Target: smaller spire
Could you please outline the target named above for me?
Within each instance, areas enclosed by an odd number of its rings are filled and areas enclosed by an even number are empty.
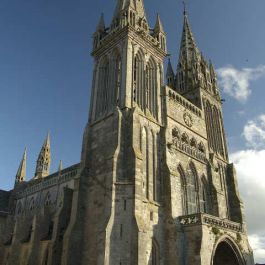
[[[58,170],[58,172],[61,172],[63,169],[62,159],[61,161],[60,159]]]
[[[16,182],[16,184],[21,182],[25,181],[26,173],[26,166],[27,152],[26,148],[25,148],[22,159],[19,166],[16,176],[15,184]]]
[[[37,162],[35,174],[35,178],[41,178],[45,177],[49,175],[51,161],[50,142],[50,131],[49,131],[42,147],[38,157]]]
[[[163,27],[159,14],[157,14],[156,25],[155,23],[154,32],[155,34],[160,33],[158,32],[164,33],[164,31]]]
[[[170,76],[173,75],[174,77],[174,72],[172,66],[170,58],[169,58],[167,67],[167,71],[166,76]]]
[[[104,32],[105,30],[105,24],[104,17],[104,13],[101,13],[100,19],[98,24],[97,27],[97,31],[101,31]]]
[[[43,146],[49,147],[50,149],[50,131],[48,131],[45,141]]]
[[[167,85],[172,88],[174,88],[175,80],[175,76],[172,66],[170,58],[169,57],[168,63],[166,75],[167,81]]]

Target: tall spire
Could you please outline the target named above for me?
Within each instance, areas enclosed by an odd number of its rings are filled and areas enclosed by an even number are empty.
[[[183,29],[181,43],[180,47],[179,60],[177,70],[177,89],[181,92],[185,92],[186,90],[194,88],[197,85],[195,80],[197,80],[196,73],[194,69],[198,68],[194,66],[199,63],[201,56],[199,49],[198,50],[189,22],[186,7],[184,7],[184,16]]]
[[[38,157],[35,174],[35,178],[41,178],[45,177],[49,175],[51,161],[50,142],[50,133],[49,131],[42,147]]]
[[[17,184],[21,182],[25,181],[26,173],[26,159],[27,155],[26,148],[25,148],[22,159],[19,166],[16,176],[15,184]]]
[[[185,7],[184,14],[184,20],[182,36],[181,44],[180,49],[180,56],[181,58],[184,54],[185,57],[186,55],[188,60],[192,58],[192,53],[199,53],[199,51],[196,44],[195,39],[192,32],[188,18],[187,12]]]

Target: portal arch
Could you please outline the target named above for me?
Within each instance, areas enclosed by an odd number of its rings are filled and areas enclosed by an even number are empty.
[[[245,265],[245,263],[241,253],[239,249],[232,239],[225,237],[226,238],[221,238],[217,243],[213,252],[212,261],[211,265],[224,265],[222,264],[231,265]]]

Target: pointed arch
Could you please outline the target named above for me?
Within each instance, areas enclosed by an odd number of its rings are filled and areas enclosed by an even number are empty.
[[[152,240],[152,244],[151,259],[152,263],[151,261],[151,265],[158,265],[160,264],[160,260],[159,245],[156,239],[154,237]]]
[[[213,109],[213,117],[214,129],[214,133],[216,136],[216,147],[218,152],[222,155],[224,155],[223,143],[222,138],[221,124],[219,118],[219,112],[216,106],[214,106]]]
[[[49,191],[48,191],[45,196],[44,203],[45,206],[47,206],[51,205],[52,201],[51,200],[51,195]]]
[[[186,171],[187,193],[187,208],[188,214],[192,214],[197,213],[199,208],[198,205],[199,198],[198,197],[198,176],[196,168],[193,162],[191,161]]]
[[[149,138],[148,135],[148,131],[145,126],[144,128],[143,126],[142,131],[141,149],[142,151],[142,167],[143,185],[143,191],[147,199],[148,197],[149,199],[149,147],[148,142]]]
[[[157,68],[155,60],[154,61],[153,57],[150,57],[146,66],[146,91],[146,99],[145,106],[156,119],[157,116]]]
[[[224,235],[218,239],[216,243],[212,253],[211,264],[214,265],[220,265],[224,264],[231,265],[241,265],[245,264],[243,256],[240,250],[240,249],[236,243],[233,238],[227,235]]]
[[[135,56],[134,55],[133,66],[133,76],[134,100],[141,109],[144,110],[145,95],[144,92],[144,64],[145,58],[144,53],[142,49],[139,49]]]
[[[113,50],[112,63],[111,70],[112,70],[110,78],[110,89],[111,87],[110,103],[111,107],[118,105],[121,97],[121,92],[122,72],[122,61],[120,52],[118,48],[117,48]]]
[[[200,208],[200,212],[207,213],[209,212],[209,205],[208,198],[209,194],[208,183],[206,179],[205,175],[202,175],[200,179],[199,190]]]
[[[212,129],[212,119],[213,121],[212,113],[212,109],[211,105],[208,100],[205,103],[205,111],[206,127],[208,139],[208,141],[210,149],[215,150],[216,150],[214,142],[214,137]]]
[[[187,198],[186,181],[185,172],[181,164],[179,164],[177,168],[179,174],[181,186],[181,197],[182,211],[182,215],[186,215],[187,213]]]
[[[107,111],[108,106],[107,102],[108,98],[110,73],[110,61],[108,56],[104,56],[100,61],[99,64],[99,70],[97,84],[97,91],[96,110],[96,116],[99,117],[104,115]]]

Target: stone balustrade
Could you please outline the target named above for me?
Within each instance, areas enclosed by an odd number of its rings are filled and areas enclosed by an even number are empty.
[[[224,229],[227,229],[236,232],[243,232],[242,224],[234,222],[227,219],[221,219],[215,216],[214,216],[207,214],[202,213],[198,213],[196,214],[182,216],[178,218],[179,222],[182,226],[201,225],[208,225]]]
[[[74,178],[78,174],[79,170],[80,164],[75,164],[77,165],[72,166],[69,168],[65,169],[60,173],[58,172],[47,177],[42,179],[33,180],[28,183],[28,187],[26,188],[21,192],[17,193],[17,197],[20,198],[24,197],[31,194],[41,191],[41,190],[46,189],[52,186],[69,181],[69,180]]]

